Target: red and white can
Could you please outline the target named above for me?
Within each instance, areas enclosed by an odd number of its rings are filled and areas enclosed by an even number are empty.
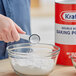
[[[59,46],[61,50],[58,58],[57,64],[66,65],[72,65],[72,60],[71,62],[70,56],[72,56],[76,57],[76,0],[56,0],[55,3],[55,45]]]

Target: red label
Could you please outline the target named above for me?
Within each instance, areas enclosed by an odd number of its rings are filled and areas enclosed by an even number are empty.
[[[55,16],[55,22],[59,24],[65,24],[72,25],[76,25],[76,4],[63,4],[55,3],[55,13],[56,11]]]
[[[76,57],[76,45],[65,45],[56,43],[55,45],[59,46],[61,50],[60,49],[60,53],[58,59],[57,64],[66,65],[73,65],[71,60],[70,56],[75,57]]]
[[[76,11],[63,11],[62,13],[61,11],[60,17],[62,21],[67,22],[76,22]]]

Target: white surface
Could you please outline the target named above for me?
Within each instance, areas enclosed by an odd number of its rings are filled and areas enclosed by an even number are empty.
[[[31,19],[31,26],[32,32],[33,34],[37,34],[40,35],[41,39],[41,43],[47,43],[54,44],[55,42],[55,29],[54,18],[48,17],[34,17],[32,18]]]

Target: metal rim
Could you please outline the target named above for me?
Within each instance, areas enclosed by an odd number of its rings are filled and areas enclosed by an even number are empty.
[[[34,35],[38,37],[40,42],[40,36],[37,34],[32,34],[29,38],[30,41],[32,39],[30,38]]]

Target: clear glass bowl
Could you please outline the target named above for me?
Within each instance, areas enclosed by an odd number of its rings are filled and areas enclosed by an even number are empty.
[[[38,43],[40,44],[27,43],[23,43],[21,44],[17,44],[8,46],[7,48],[10,60],[13,68],[17,75],[18,74],[20,76],[46,76],[51,72],[52,72],[56,64],[57,58],[60,51],[60,48],[56,46],[49,44],[44,44]]]
[[[74,67],[76,68],[76,56],[74,56],[72,57],[71,55],[71,59]]]

